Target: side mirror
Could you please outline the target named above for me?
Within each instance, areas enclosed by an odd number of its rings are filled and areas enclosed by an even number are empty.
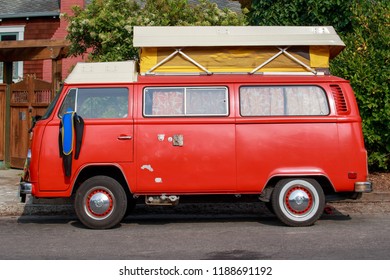
[[[32,119],[32,123],[31,127],[28,131],[28,133],[31,133],[37,122],[38,121],[42,118],[42,116],[36,115],[37,116],[33,116]]]

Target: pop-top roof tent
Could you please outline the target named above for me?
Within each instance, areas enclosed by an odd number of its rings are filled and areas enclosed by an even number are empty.
[[[141,48],[140,57],[140,71],[142,75],[152,74],[203,73],[211,74],[218,73],[249,73],[247,74],[274,72],[294,72],[314,74],[329,73],[329,60],[338,55],[343,49],[345,45],[331,26],[307,26],[303,27],[289,26],[208,26],[152,27],[138,27],[134,28],[134,46]]]
[[[184,27],[134,27],[134,46],[141,47],[140,62],[140,75],[157,74],[193,74],[204,73],[208,74],[229,73],[239,73],[250,74],[261,73],[318,74],[329,73],[329,60],[335,57],[344,49],[345,45],[332,27],[301,27],[219,26],[208,27],[192,26]],[[64,83],[109,83],[113,82],[124,83],[138,81],[137,64],[133,61],[117,62],[78,63]]]

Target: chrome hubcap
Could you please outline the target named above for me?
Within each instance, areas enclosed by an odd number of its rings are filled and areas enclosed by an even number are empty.
[[[96,188],[87,194],[85,201],[85,206],[87,214],[92,218],[97,219],[97,220],[107,218],[112,212],[114,207],[114,203],[113,196],[110,191],[106,189]]]
[[[301,186],[295,186],[289,190],[286,195],[285,200],[286,205],[289,211],[294,214],[300,215],[304,214],[310,210],[312,206],[313,202],[312,196],[310,192],[308,190]]]
[[[98,215],[104,214],[109,208],[110,206],[110,201],[109,196],[103,193],[96,193],[90,198],[89,205],[92,212]]]

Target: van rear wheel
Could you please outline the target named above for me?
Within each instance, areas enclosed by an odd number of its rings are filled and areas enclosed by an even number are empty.
[[[114,227],[121,221],[125,214],[127,206],[127,196],[121,184],[113,178],[105,176],[95,176],[82,183],[76,194],[75,201],[75,211],[79,219],[86,227],[94,229],[106,229]]]
[[[272,196],[272,204],[275,214],[284,224],[295,227],[312,225],[317,221],[322,214],[325,206],[325,196],[321,187],[317,181],[313,179],[295,179],[284,179],[279,181],[275,187]]]

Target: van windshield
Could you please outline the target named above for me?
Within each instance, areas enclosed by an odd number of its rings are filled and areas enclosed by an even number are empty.
[[[45,113],[42,117],[41,120],[43,120],[49,118],[53,111],[55,106],[58,101],[59,97],[63,87],[61,85],[61,87],[57,92],[53,100],[52,100]]]

